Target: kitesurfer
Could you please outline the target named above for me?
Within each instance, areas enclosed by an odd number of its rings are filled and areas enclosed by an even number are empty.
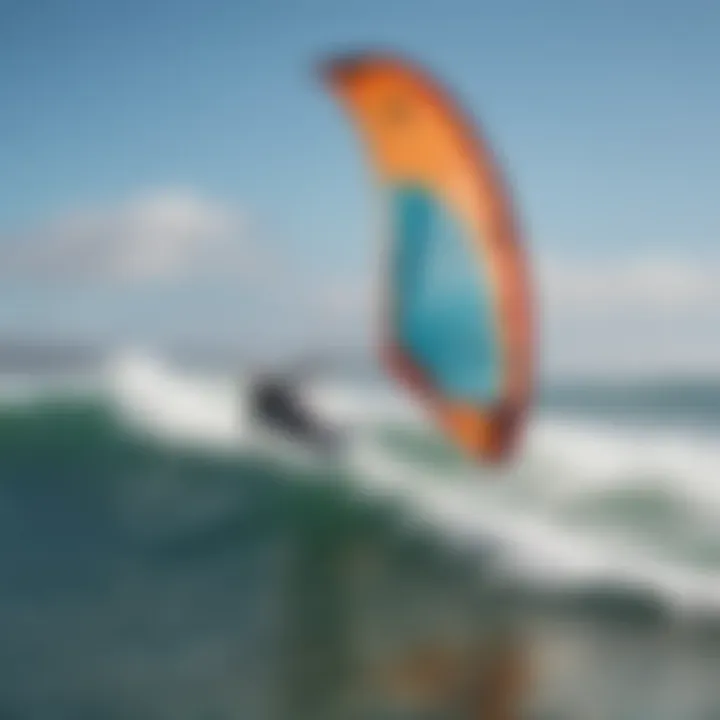
[[[302,397],[301,390],[302,379],[299,371],[272,371],[264,370],[253,374],[250,385],[249,407],[253,420],[262,427],[284,435],[290,439],[325,453],[335,454],[340,448],[340,439],[338,433],[327,425],[307,404]]]

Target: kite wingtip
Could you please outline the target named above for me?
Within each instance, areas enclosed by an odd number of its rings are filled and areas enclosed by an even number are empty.
[[[386,63],[395,64],[399,63],[408,64],[398,53],[382,49],[365,48],[365,49],[347,51],[331,54],[321,59],[318,64],[318,75],[326,82],[332,86],[348,81],[370,65]]]
[[[318,74],[323,81],[332,86],[334,86],[348,79],[356,73],[368,56],[369,53],[359,52],[330,55],[320,60],[318,64]]]

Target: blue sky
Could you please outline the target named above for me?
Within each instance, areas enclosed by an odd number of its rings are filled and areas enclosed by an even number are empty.
[[[720,361],[720,342],[708,337],[708,323],[718,320],[720,210],[716,198],[720,180],[719,4],[712,2],[617,2],[373,0],[365,2],[130,0],[3,0],[0,30],[0,241],[5,259],[23,248],[57,243],[54,258],[80,221],[96,244],[113,234],[100,270],[90,262],[86,273],[40,272],[26,258],[23,271],[5,271],[0,292],[0,332],[77,337],[168,338],[246,344],[265,339],[324,337],[323,342],[354,342],[349,335],[367,302],[377,226],[368,174],[357,142],[343,116],[313,77],[313,63],[330,52],[367,47],[393,48],[422,62],[444,78],[481,122],[506,164],[539,274],[551,366],[627,365],[642,352],[678,365],[699,366]],[[198,257],[186,253],[184,273],[119,277],[107,264],[129,257],[117,226],[144,237],[160,224],[162,241],[148,243],[163,257],[202,240],[206,221],[214,234],[248,248],[233,259],[238,273],[193,273]],[[180,227],[179,250],[170,248]]]

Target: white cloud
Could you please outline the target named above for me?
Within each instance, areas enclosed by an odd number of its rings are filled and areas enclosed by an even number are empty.
[[[591,315],[610,312],[645,312],[655,314],[675,314],[698,310],[704,311],[712,307],[720,309],[720,267],[714,263],[657,257],[650,257],[611,263],[605,261],[580,263],[563,261],[547,263],[540,268],[538,279],[542,298],[552,312]]]
[[[715,261],[649,256],[625,260],[590,262],[553,261],[538,268],[537,277],[541,324],[541,351],[548,370],[553,373],[575,372],[652,374],[668,372],[717,372],[720,364],[720,264]]]
[[[359,324],[367,324],[372,316],[375,286],[368,277],[346,277],[330,278],[318,284],[315,291],[315,305],[328,323],[355,327]]]
[[[267,241],[260,246],[244,215],[234,209],[187,190],[167,189],[139,195],[115,206],[86,209],[13,237],[0,237],[0,274],[5,279],[27,279],[29,288],[46,281],[69,287],[82,283],[124,286],[199,278],[231,278],[238,295],[227,324],[235,331],[287,342],[365,348],[375,343],[380,281],[365,270],[319,278],[310,265],[294,263],[291,257],[272,255]],[[548,259],[536,263],[535,278],[539,309],[539,344],[544,370],[551,373],[616,372],[717,371],[720,362],[720,260],[651,256],[592,260]],[[204,296],[197,299],[200,317],[219,312],[216,305],[229,306],[225,299],[204,302]],[[210,318],[208,327],[226,326]]]
[[[720,263],[656,257],[579,262],[559,259],[538,264],[534,274],[538,321],[538,343],[543,372],[551,374],[652,374],[668,372],[717,372],[720,367],[720,282]],[[347,345],[375,342],[374,329],[377,300],[372,282],[366,277],[337,277],[316,288],[318,325],[328,335]]]
[[[73,281],[84,280],[129,283],[176,279],[206,273],[248,274],[257,258],[256,249],[249,247],[249,232],[245,218],[236,211],[186,190],[167,189],[140,195],[116,206],[97,208],[75,212],[35,230],[7,238],[0,248],[0,265],[6,277]]]

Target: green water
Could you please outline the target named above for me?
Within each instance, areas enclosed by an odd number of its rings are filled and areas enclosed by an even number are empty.
[[[404,706],[380,680],[421,647],[485,647],[498,633],[511,631],[537,645],[546,677],[525,717],[572,717],[561,713],[574,706],[574,717],[661,717],[649,713],[649,690],[658,687],[666,666],[636,680],[636,695],[616,671],[629,646],[641,668],[657,664],[661,642],[667,657],[686,656],[674,651],[663,616],[639,622],[637,611],[609,601],[567,626],[570,608],[544,606],[543,601],[513,590],[494,573],[481,555],[455,552],[439,533],[403,514],[402,507],[357,493],[349,476],[341,471],[292,468],[257,452],[221,453],[160,441],[121,423],[111,405],[102,401],[54,400],[0,410],[0,718],[381,718],[382,717],[464,717],[456,703],[431,703],[425,709]],[[438,441],[386,432],[385,441],[441,470],[458,460]],[[709,680],[692,690],[695,714],[667,714],[679,720],[717,717]],[[695,675],[720,668],[713,652],[678,645],[685,652]],[[588,684],[585,716],[571,691]],[[581,658],[561,672],[562,663],[549,652],[560,647],[559,658]],[[640,619],[654,618],[652,608],[640,613]],[[593,715],[590,709],[605,706],[604,714]]]

